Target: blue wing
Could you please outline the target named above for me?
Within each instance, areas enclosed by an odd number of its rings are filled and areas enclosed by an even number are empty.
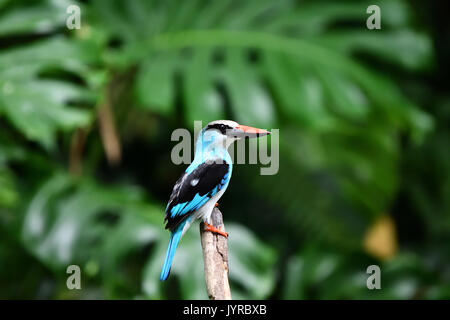
[[[167,220],[166,229],[173,230],[190,215],[201,207],[229,182],[231,175],[231,168],[229,164],[225,163],[216,163],[212,162],[205,162],[199,165],[194,169],[187,170],[175,185],[168,204],[166,208],[165,220]]]

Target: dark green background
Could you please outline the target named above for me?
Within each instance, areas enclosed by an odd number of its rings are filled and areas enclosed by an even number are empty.
[[[170,234],[163,228],[163,214],[172,186],[186,166],[175,166],[170,159],[172,130],[182,127],[193,130],[193,120],[231,119],[247,125],[271,129],[280,128],[280,171],[274,176],[259,176],[260,165],[236,165],[230,186],[220,203],[229,235],[230,277],[233,298],[264,299],[450,299],[450,181],[449,140],[450,96],[445,82],[448,72],[449,28],[446,10],[433,1],[267,1],[263,0],[181,1],[36,1],[0,0],[0,299],[129,299],[206,298],[198,228],[195,224],[181,241],[169,281],[160,283],[159,274]],[[72,263],[82,267],[82,290],[66,289],[66,267]],[[381,290],[366,289],[366,267],[372,264],[381,265]],[[66,29],[67,7],[75,2],[81,9],[81,30]],[[366,29],[367,8],[371,3],[381,7],[381,30]],[[363,244],[370,238],[382,252],[372,250]],[[375,235],[367,236],[380,221],[387,221]]]

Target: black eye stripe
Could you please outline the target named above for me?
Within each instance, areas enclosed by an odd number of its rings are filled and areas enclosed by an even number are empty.
[[[206,130],[213,129],[218,129],[222,134],[226,134],[226,130],[229,130],[233,128],[229,126],[224,124],[212,124],[207,126]]]

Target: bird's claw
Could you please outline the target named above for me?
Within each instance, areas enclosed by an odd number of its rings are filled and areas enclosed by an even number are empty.
[[[205,231],[209,231],[214,233],[219,234],[225,237],[226,238],[228,238],[228,233],[215,227],[214,226],[209,224],[205,222],[204,224],[205,226]]]
[[[218,208],[216,207],[219,207],[219,203],[217,201],[214,206],[214,207]]]

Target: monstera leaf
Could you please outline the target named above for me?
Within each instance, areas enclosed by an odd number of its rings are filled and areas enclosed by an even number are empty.
[[[46,78],[42,77],[43,72],[54,71],[79,72],[87,70],[84,62],[87,58],[83,47],[64,38],[58,38],[47,40],[22,48],[8,50],[0,53],[0,66],[2,70],[0,77],[0,85],[2,92],[0,99],[0,114],[5,116],[29,140],[36,141],[48,148],[53,147],[55,142],[55,136],[58,130],[68,130],[87,125],[90,120],[90,111],[74,107],[74,103],[93,103],[95,94],[80,85],[58,79]]]
[[[157,280],[169,236],[162,226],[163,197],[158,179],[148,179],[143,172],[134,172],[133,142],[143,140],[151,152],[152,165],[145,168],[167,179],[174,171],[161,154],[160,134],[170,126],[192,127],[192,122],[229,118],[245,124],[267,128],[281,128],[279,145],[280,161],[277,175],[260,177],[251,167],[239,168],[234,184],[248,189],[249,204],[227,202],[232,220],[247,219],[239,214],[243,205],[248,207],[248,217],[257,215],[251,199],[262,198],[263,216],[258,215],[258,223],[281,224],[286,228],[273,233],[294,247],[303,240],[324,243],[345,251],[347,256],[320,248],[298,251],[276,270],[287,283],[276,291],[286,298],[378,298],[413,298],[424,286],[432,288],[423,297],[445,297],[449,290],[430,274],[443,266],[431,269],[419,253],[401,254],[383,265],[389,272],[386,292],[366,292],[363,265],[373,262],[363,255],[351,255],[359,250],[364,232],[374,219],[391,207],[399,185],[401,145],[422,142],[433,126],[432,118],[412,102],[414,97],[395,81],[416,72],[426,72],[432,64],[432,47],[430,37],[412,28],[412,11],[407,1],[378,1],[382,14],[382,30],[367,30],[365,24],[368,1],[331,2],[327,1],[261,0],[185,1],[93,0],[88,2],[0,0],[0,163],[0,225],[2,237],[26,248],[22,255],[32,255],[31,262],[60,279],[68,264],[79,264],[87,278],[87,287],[102,283],[92,297],[132,298],[206,298],[198,234],[194,226],[181,241],[167,287]],[[234,298],[266,298],[274,293],[276,250],[251,232],[237,223],[226,226],[230,234],[230,279]],[[101,143],[96,130],[89,131],[82,159],[84,176],[76,179],[61,172],[61,162],[65,163],[74,128],[96,129],[96,105],[109,102],[124,148],[124,164],[113,173],[106,169],[99,151]],[[437,203],[432,192],[426,193],[429,171],[419,185],[411,183],[409,191],[428,228],[442,235],[448,227],[447,203]],[[65,26],[66,8],[73,3],[81,7],[81,30],[68,30]],[[128,179],[136,175],[160,200],[148,199]],[[446,195],[445,161],[434,166],[440,183],[439,195]],[[426,148],[412,152],[417,164],[429,162],[427,157],[413,154],[434,154]],[[437,150],[446,150],[446,135],[439,138]],[[90,297],[88,288],[76,298]],[[447,260],[440,256],[426,261]],[[17,228],[20,232],[19,238],[13,236]],[[401,277],[402,270],[412,271]]]
[[[206,122],[220,118],[227,118],[265,128],[285,127],[280,145],[283,155],[294,158],[288,172],[282,169],[279,174],[295,175],[305,169],[313,181],[320,175],[332,185],[333,200],[324,204],[312,203],[309,196],[299,197],[305,206],[316,209],[295,216],[307,234],[312,227],[303,223],[314,223],[323,236],[334,235],[346,242],[348,233],[357,234],[356,229],[369,224],[374,216],[387,209],[398,185],[397,170],[399,147],[396,137],[407,132],[413,141],[420,142],[433,125],[429,116],[414,105],[389,78],[363,62],[375,57],[387,64],[394,64],[405,70],[424,70],[431,65],[431,43],[428,37],[407,27],[411,19],[408,5],[402,1],[383,1],[378,4],[383,11],[383,33],[365,29],[366,10],[370,2],[348,2],[344,4],[307,2],[299,4],[293,1],[226,1],[164,2],[118,1],[112,4],[108,1],[94,1],[92,25],[103,28],[105,37],[118,44],[108,51],[108,63],[120,69],[135,65],[137,72],[133,88],[139,107],[153,114],[174,117],[180,114],[180,104],[186,126],[191,127],[194,120]],[[310,214],[315,216],[320,205],[324,221],[334,220],[333,207],[346,206],[348,212],[337,219],[342,227],[329,232],[322,222],[301,218]],[[260,184],[263,191],[282,189],[282,177]],[[360,29],[328,27],[342,22],[361,24]],[[291,199],[298,198],[294,189],[286,191]],[[316,188],[323,188],[322,181],[314,181]]]
[[[351,253],[353,258],[322,248],[308,246],[289,260],[283,288],[283,299],[401,299],[446,299],[449,293],[447,284],[441,287],[438,285],[440,280],[435,268],[444,268],[444,261],[437,261],[433,265],[425,262],[427,258],[412,252],[405,252],[392,259],[382,263],[370,260],[365,256],[356,252]],[[381,289],[369,289],[367,283],[370,276],[375,274],[366,268],[371,265],[379,266],[380,270],[379,282]],[[353,260],[352,265],[348,262]]]
[[[31,33],[40,34],[44,34],[52,31],[64,24],[67,17],[66,12],[67,7],[72,4],[72,1],[63,0],[59,1],[53,1],[47,0],[33,3],[22,1],[13,1],[16,3],[6,0],[0,2],[0,11],[5,6],[7,10],[5,14],[2,11],[2,16],[0,20],[0,36],[23,34]],[[25,8],[20,5],[21,2],[26,4]],[[9,7],[7,6],[9,1],[10,2]]]
[[[47,181],[32,199],[24,217],[22,233],[22,239],[29,250],[49,267],[60,272],[72,264],[83,265],[83,272],[106,279],[111,297],[120,296],[120,289],[129,285],[129,274],[125,271],[130,263],[130,256],[137,252],[145,252],[144,261],[138,272],[142,275],[142,288],[144,296],[152,298],[160,298],[164,296],[163,284],[158,278],[170,234],[163,229],[163,208],[153,205],[146,204],[138,189],[130,187],[101,187],[90,181],[76,181],[62,174],[58,174]],[[229,243],[230,249],[230,280],[238,286],[231,288],[236,297],[261,299],[269,295],[274,285],[273,273],[276,256],[273,250],[260,242],[251,232],[239,225],[230,225],[227,230],[234,235]],[[202,256],[199,235],[194,225],[181,242],[173,265],[171,278],[178,279],[180,283],[181,297],[189,299],[198,299],[207,298],[204,280]],[[153,249],[143,251],[146,247]]]
[[[274,286],[274,271],[276,256],[274,250],[263,243],[249,230],[240,225],[231,223],[227,225],[227,232],[231,235],[228,240],[229,260],[229,275],[231,291],[233,299],[263,299],[268,297]],[[168,282],[174,281],[173,278],[178,279],[182,296],[187,299],[208,299],[205,286],[202,254],[198,229],[195,223],[183,238],[176,253]],[[161,269],[161,260],[149,260],[144,272],[143,290],[151,298],[162,298],[158,295],[162,290],[163,284],[158,280]],[[157,256],[163,257],[168,244],[164,240],[157,249]],[[168,236],[164,237],[168,241]]]

